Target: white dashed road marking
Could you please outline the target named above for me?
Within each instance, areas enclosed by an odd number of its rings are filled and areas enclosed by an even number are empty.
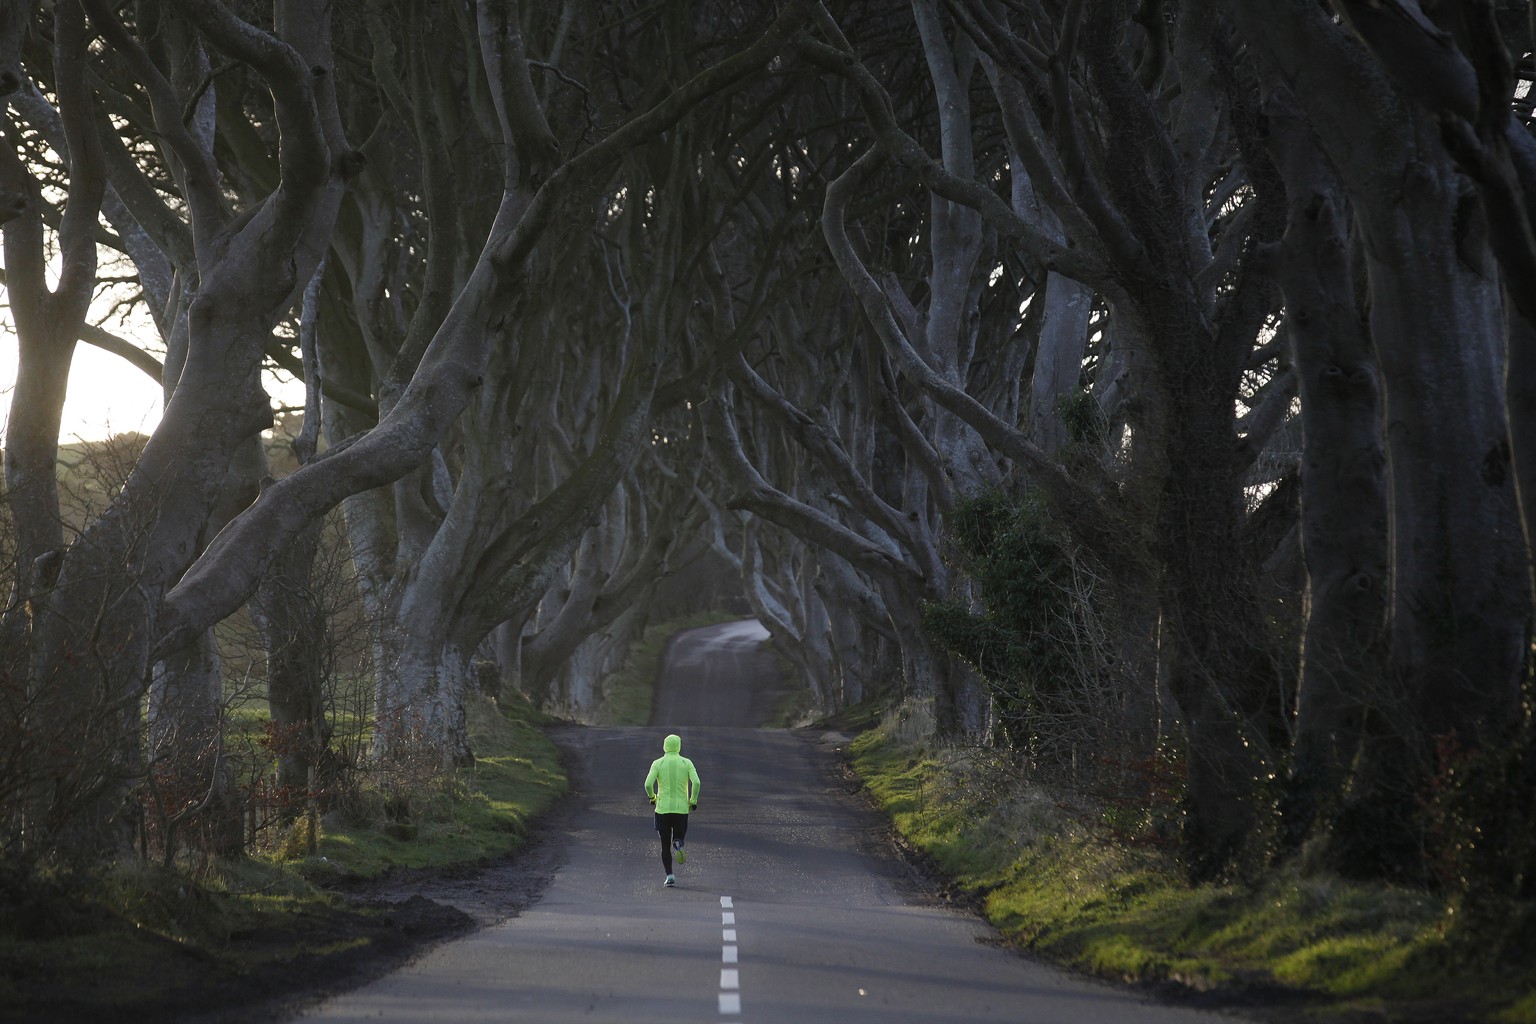
[[[720,974],[720,992],[718,996],[718,1010],[721,1015],[737,1015],[741,1014],[740,979],[739,970],[734,968],[722,968]],[[735,927],[722,927],[722,963],[734,964],[738,962],[737,933]],[[722,909],[722,926],[736,925],[734,909]],[[721,908],[733,908],[733,899],[729,896],[721,896],[720,901]]]

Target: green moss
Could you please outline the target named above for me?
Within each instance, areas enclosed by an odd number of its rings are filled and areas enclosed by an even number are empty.
[[[1278,980],[1305,987],[1321,987],[1337,995],[1368,995],[1390,986],[1393,979],[1402,977],[1404,964],[1411,959],[1413,950],[1395,939],[1372,934],[1330,937],[1301,947],[1273,961],[1273,974]]]
[[[1369,1010],[1389,1020],[1404,1008],[1448,1001],[1502,1021],[1536,1021],[1536,963],[1458,934],[1444,902],[1414,889],[1358,884],[1281,868],[1253,886],[1188,886],[1175,862],[1157,850],[1119,845],[1093,830],[1093,815],[1022,786],[978,785],[977,767],[966,753],[903,745],[878,728],[862,735],[849,747],[853,762],[869,793],[902,833],[961,890],[979,895],[986,915],[1010,940],[1094,975],[1137,982],[1172,982],[1194,990],[1216,989],[1236,983],[1291,989],[1326,1011]]]
[[[515,851],[523,842],[528,821],[547,810],[568,789],[558,750],[536,726],[547,719],[515,695],[496,703],[486,699],[472,699],[468,706],[469,736],[476,755],[474,766],[432,781],[433,787],[411,795],[410,829],[391,828],[392,820],[382,816],[370,821],[322,827],[314,855],[297,862],[298,870],[313,881],[325,882],[339,875],[371,877],[399,867],[426,868],[483,861]]]
[[[1504,1024],[1536,1024],[1536,990],[1532,990],[1522,998],[1497,1013],[1494,1019]]]

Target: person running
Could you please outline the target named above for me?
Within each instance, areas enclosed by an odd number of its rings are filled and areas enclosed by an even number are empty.
[[[666,873],[664,885],[670,888],[676,884],[672,857],[675,850],[679,866],[687,860],[684,845],[690,811],[696,809],[700,791],[699,775],[690,759],[680,756],[681,738],[675,734],[666,735],[663,745],[664,755],[653,762],[646,777],[644,786],[648,799],[655,807],[655,827],[660,837],[662,863]]]

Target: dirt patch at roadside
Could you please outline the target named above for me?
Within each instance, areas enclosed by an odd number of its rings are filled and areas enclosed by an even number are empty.
[[[403,962],[422,946],[466,931],[474,924],[467,913],[414,895],[402,902],[346,901],[271,916],[259,925],[232,932],[222,944],[197,946],[154,935],[116,918],[96,922],[91,930],[28,943],[26,962],[21,964],[17,946],[0,953],[7,991],[0,1003],[0,1021],[111,1024],[118,1022],[274,1020],[285,1006],[323,991],[360,982]],[[48,957],[50,944],[59,948],[58,958]]]
[[[259,1024],[288,1020],[330,997],[388,974],[441,943],[514,916],[536,901],[555,871],[558,845],[545,838],[558,832],[564,812],[557,810],[536,826],[532,840],[517,854],[487,863],[441,871],[402,871],[374,881],[345,883],[331,889],[338,898],[327,905],[311,903],[297,910],[251,916],[218,942],[182,943],[150,934],[117,918],[80,920],[55,939],[33,937],[22,946],[0,940],[0,1021],[4,1024],[142,1024],[147,1021],[187,1024]],[[48,942],[56,942],[70,954],[49,957]],[[221,897],[202,893],[197,899],[214,902]]]
[[[560,847],[556,839],[570,813],[570,798],[535,824],[528,843],[517,853],[488,863],[431,871],[397,871],[381,879],[350,883],[335,889],[360,906],[383,909],[401,922],[404,942],[395,943],[370,941],[351,964],[339,961],[320,963],[308,976],[268,975],[261,980],[269,987],[281,985],[281,994],[253,994],[246,1003],[216,1012],[177,1017],[184,1024],[264,1024],[288,1020],[332,997],[395,971],[441,943],[516,916],[539,899],[559,865]]]

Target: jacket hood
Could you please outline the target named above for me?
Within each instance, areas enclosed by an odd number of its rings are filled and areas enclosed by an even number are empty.
[[[679,753],[681,746],[681,737],[675,734],[669,734],[664,741],[664,753]]]

